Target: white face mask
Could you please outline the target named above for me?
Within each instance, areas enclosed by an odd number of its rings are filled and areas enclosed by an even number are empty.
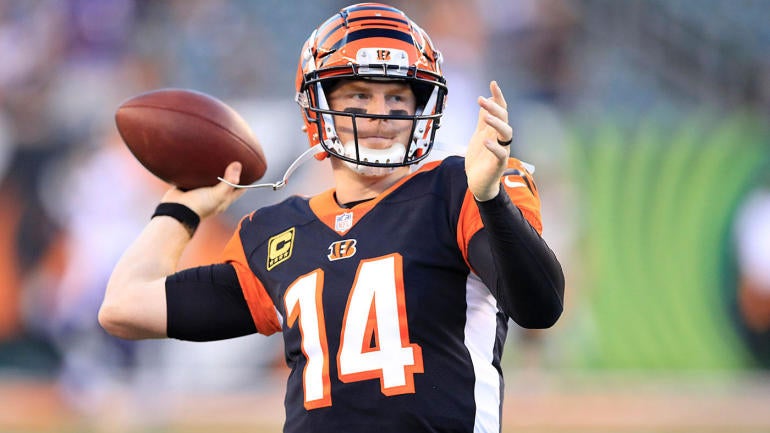
[[[404,145],[400,143],[394,143],[389,148],[383,149],[376,149],[366,148],[362,146],[359,147],[359,158],[361,161],[381,163],[390,163],[403,161],[406,153],[406,149]],[[346,165],[356,172],[364,176],[369,176],[373,177],[386,175],[392,173],[397,167],[375,167],[360,165],[348,161],[344,161]],[[356,159],[356,150],[355,141],[353,140],[344,144],[344,156],[354,159]]]

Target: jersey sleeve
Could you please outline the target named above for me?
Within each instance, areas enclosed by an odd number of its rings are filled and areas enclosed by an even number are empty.
[[[530,225],[536,230],[538,234],[542,234],[541,202],[533,176],[520,160],[513,158],[509,158],[508,167],[501,179],[502,188]],[[457,232],[457,242],[467,262],[468,259],[468,245],[473,236],[484,227],[479,211],[471,192],[467,189],[461,208]]]
[[[253,333],[257,331],[232,266],[225,263],[209,265],[186,269],[166,277],[167,331],[168,337],[189,341],[212,341],[233,338]]]
[[[521,162],[512,159],[501,181],[503,187],[496,197],[488,201],[477,202],[468,191],[464,199],[458,233],[462,233],[464,244],[463,254],[469,266],[481,279],[492,293],[502,311],[523,328],[547,328],[554,324],[563,311],[564,277],[559,261],[541,236],[540,200],[531,174]]]
[[[541,203],[538,191],[532,174],[520,160],[509,158],[508,168],[501,179],[501,183],[504,189],[513,202],[530,224],[542,236],[542,226]]]
[[[236,231],[226,245],[221,257],[223,262],[231,264],[234,268],[245,299],[257,330],[260,334],[270,335],[281,330],[281,322],[277,311],[265,287],[250,268],[242,238],[242,232],[250,221],[250,215],[242,219]]]

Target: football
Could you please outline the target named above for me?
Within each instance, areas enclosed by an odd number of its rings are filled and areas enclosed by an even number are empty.
[[[121,103],[115,113],[115,121],[120,136],[135,157],[143,166],[160,179],[183,190],[215,185],[229,163],[237,161],[243,163],[240,184],[244,185],[253,183],[264,175],[267,165],[261,146],[247,123],[234,109],[213,96],[195,90],[166,88],[139,94]]]

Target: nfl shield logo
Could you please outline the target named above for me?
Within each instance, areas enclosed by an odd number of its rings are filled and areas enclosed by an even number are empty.
[[[338,232],[345,232],[351,228],[353,223],[353,212],[346,212],[336,216],[335,221],[335,230]]]

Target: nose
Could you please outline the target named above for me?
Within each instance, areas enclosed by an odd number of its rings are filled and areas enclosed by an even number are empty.
[[[368,105],[367,112],[371,114],[380,115],[385,115],[389,113],[390,109],[388,106],[387,101],[384,95],[377,94],[372,96]],[[371,120],[377,120],[376,118]]]

